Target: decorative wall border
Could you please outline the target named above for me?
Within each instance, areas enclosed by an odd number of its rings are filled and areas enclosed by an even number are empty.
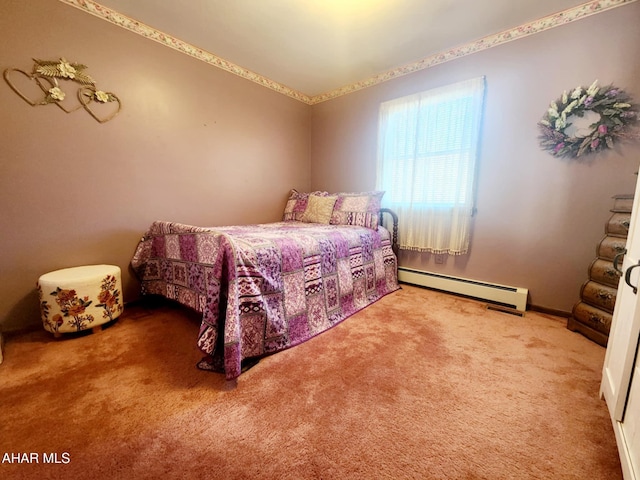
[[[355,83],[318,95],[310,96],[281,84],[160,31],[103,6],[92,0],[58,0],[64,3],[82,10],[142,36],[157,42],[270,89],[310,105],[316,104],[366,88],[456,59],[576,21],[639,0],[594,0],[583,4],[493,35],[486,36],[475,41],[427,57],[419,61],[395,68]]]
[[[233,63],[204,50],[128,17],[104,6],[92,0],[58,0],[64,3],[82,10],[118,26],[174,49],[221,69],[288,96],[305,103],[310,104],[312,100],[309,96]]]
[[[586,3],[496,34],[486,36],[476,41],[435,54],[416,62],[387,71],[369,78],[311,98],[310,104],[316,104],[400,77],[497,46],[576,21],[607,10],[637,1],[638,0],[595,0]]]

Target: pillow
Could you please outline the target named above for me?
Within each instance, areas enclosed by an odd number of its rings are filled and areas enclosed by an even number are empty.
[[[328,196],[328,192],[324,191],[317,191],[310,193],[305,193],[292,189],[283,214],[283,221],[300,221],[306,209],[309,196],[313,194],[314,195],[324,197]]]
[[[330,223],[336,225],[353,225],[362,226],[376,230],[379,224],[379,213],[381,206],[381,201],[385,191],[371,191],[373,192],[351,193],[338,193]]]
[[[322,196],[311,194],[308,198],[307,206],[304,213],[301,218],[301,222],[329,224],[337,198],[336,196]]]

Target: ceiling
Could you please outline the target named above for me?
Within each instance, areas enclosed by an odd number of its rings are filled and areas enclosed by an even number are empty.
[[[472,44],[480,39],[512,29],[583,4],[584,0],[254,0],[195,0],[183,1],[151,0],[100,0],[98,4],[115,12],[205,51],[259,76],[299,93],[307,99],[354,84],[460,46]],[[61,0],[73,4],[73,0]]]

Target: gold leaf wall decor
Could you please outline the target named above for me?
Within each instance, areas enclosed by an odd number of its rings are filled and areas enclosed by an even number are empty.
[[[92,118],[100,123],[104,123],[112,119],[120,112],[122,105],[121,100],[113,93],[97,89],[95,80],[86,72],[87,66],[79,63],[69,62],[63,56],[58,60],[47,60],[33,59],[35,63],[31,73],[17,68],[6,68],[3,75],[6,82],[13,91],[31,106],[42,106],[54,104],[66,113],[71,113],[83,108]],[[68,102],[63,103],[68,96],[64,89],[75,84],[80,84],[76,89],[77,105],[72,105]],[[113,103],[114,107],[108,108],[97,105]],[[65,85],[63,89],[58,80],[62,81]],[[97,106],[90,106],[94,101]]]

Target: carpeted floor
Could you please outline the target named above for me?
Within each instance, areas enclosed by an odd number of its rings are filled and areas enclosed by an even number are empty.
[[[234,382],[226,382],[223,375],[199,370],[195,365],[201,357],[195,345],[199,321],[195,313],[170,305],[129,307],[114,325],[100,333],[56,341],[43,330],[8,339],[0,372],[1,421],[0,426],[0,478],[129,479],[154,478],[233,479],[622,479],[613,431],[604,402],[597,396],[605,349],[566,329],[565,320],[528,311],[524,318],[488,310],[479,302],[406,285],[401,289],[307,343],[261,360]],[[26,454],[31,463],[6,462],[6,455]]]

